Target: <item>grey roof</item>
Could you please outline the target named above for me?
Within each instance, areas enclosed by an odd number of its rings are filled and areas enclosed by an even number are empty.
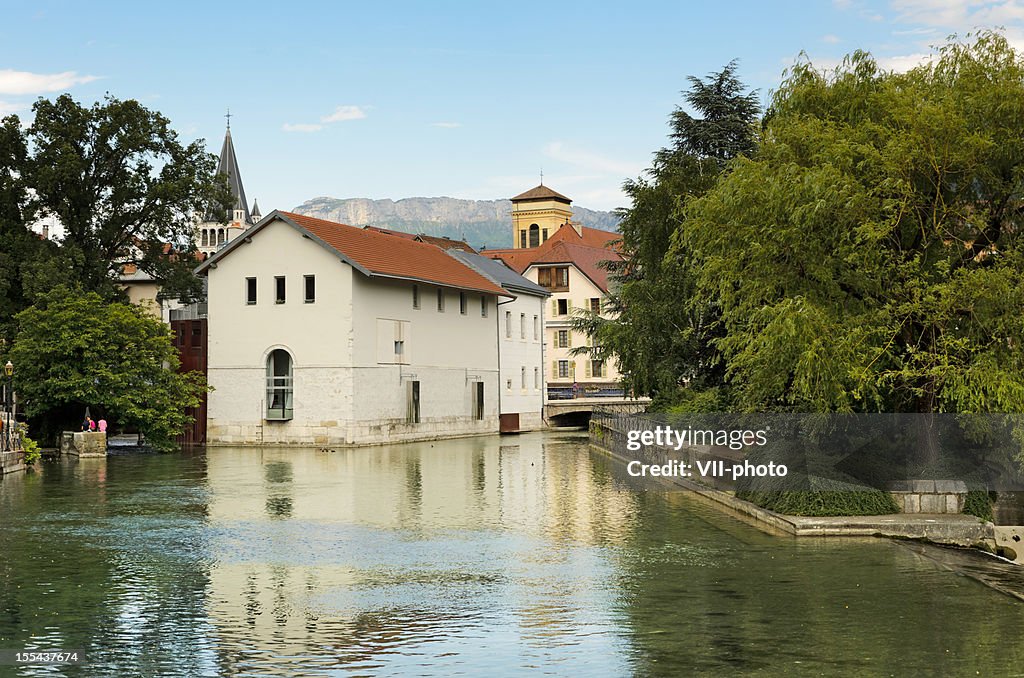
[[[502,261],[456,249],[447,249],[447,253],[480,273],[508,291],[544,297],[551,296],[549,291],[524,277],[508,267]]]
[[[231,135],[229,127],[226,132],[216,173],[226,175],[230,191],[233,198],[232,205],[232,210],[243,210],[244,216],[244,223],[249,224],[253,223],[246,199]],[[217,215],[208,215],[214,221],[221,221]]]
[[[253,206],[251,212],[251,217],[254,221],[258,221],[261,216],[262,216],[258,206],[258,200],[254,199]]]

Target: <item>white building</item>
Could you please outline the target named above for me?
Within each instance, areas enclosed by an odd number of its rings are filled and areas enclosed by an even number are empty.
[[[207,437],[210,444],[290,444],[324,446],[376,443],[498,432],[498,353],[494,317],[509,292],[436,246],[277,210],[218,251],[196,270],[208,278],[208,380],[215,390],[209,394]]]
[[[500,371],[499,388],[500,430],[506,432],[538,430],[544,427],[543,411],[545,387],[544,380],[544,313],[549,292],[508,268],[503,262],[476,254],[450,249],[449,254],[472,267],[499,285],[516,298],[500,301],[496,316]]]

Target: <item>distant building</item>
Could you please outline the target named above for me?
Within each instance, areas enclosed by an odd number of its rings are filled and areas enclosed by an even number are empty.
[[[495,335],[495,315],[510,292],[435,245],[276,210],[201,264],[196,270],[208,280],[208,381],[214,388],[209,397],[207,441],[216,444],[289,444],[324,446],[392,442],[497,432],[499,425],[498,343]]]
[[[617,365],[612,361],[594,360],[587,356],[574,356],[573,349],[588,345],[590,338],[571,329],[572,315],[581,309],[607,316],[606,297],[609,290],[608,271],[602,266],[605,261],[621,261],[622,257],[614,243],[618,234],[585,227],[572,220],[571,200],[546,186],[541,185],[512,198],[514,248],[487,250],[482,254],[503,261],[512,269],[551,293],[544,329],[546,382],[549,397],[558,398],[603,395],[621,395]]]
[[[217,173],[226,177],[233,201],[226,217],[226,225],[222,220],[222,215],[213,210],[209,210],[197,226],[196,235],[196,246],[201,253],[208,255],[214,253],[225,244],[235,239],[244,231],[257,223],[261,218],[260,210],[255,200],[251,211],[248,206],[235,151],[229,123],[227,127],[217,169]]]

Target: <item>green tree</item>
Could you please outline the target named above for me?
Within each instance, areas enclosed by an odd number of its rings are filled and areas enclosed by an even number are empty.
[[[723,375],[722,363],[713,342],[717,315],[715,306],[696,294],[694,265],[681,249],[669,260],[665,260],[680,222],[679,209],[686,201],[709,190],[734,156],[751,153],[755,147],[759,109],[757,98],[736,76],[736,61],[703,79],[690,76],[690,89],[682,94],[685,103],[699,118],[678,107],[670,117],[670,146],[656,152],[652,166],[641,177],[623,184],[633,206],[620,211],[621,246],[625,261],[614,270],[615,285],[607,306],[613,317],[609,321],[583,311],[573,320],[577,329],[593,336],[593,346],[580,349],[600,359],[615,357],[628,385],[636,394],[653,396],[662,407],[693,393],[709,394],[707,389],[721,386]],[[684,384],[702,388],[683,389]]]
[[[744,410],[954,412],[1024,412],[1024,314],[1020,311],[1024,295],[1024,134],[1024,64],[1002,35],[985,31],[967,43],[952,41],[943,47],[934,61],[903,74],[882,71],[868,53],[856,52],[832,73],[817,71],[810,63],[798,63],[773,98],[757,153],[735,161],[711,191],[687,205],[674,251],[679,257],[698,263],[697,292],[718,304],[723,335],[716,341],[737,406]]]
[[[10,356],[16,366],[15,387],[25,405],[26,414],[50,437],[62,427],[77,427],[87,406],[102,412],[117,426],[138,428],[152,445],[160,449],[172,447],[174,438],[191,420],[184,409],[198,406],[206,383],[199,373],[177,374],[179,361],[166,326],[132,303],[107,303],[95,292],[82,293],[60,286],[38,298],[35,305],[17,315],[19,329]]]
[[[225,215],[229,199],[226,182],[215,174],[215,160],[200,140],[183,146],[167,118],[133,101],[110,97],[87,108],[65,94],[52,101],[40,98],[33,107],[34,120],[28,131],[30,152],[24,165],[24,182],[34,190],[37,213],[55,216],[64,227],[62,266],[70,267],[65,278],[112,301],[121,298],[116,281],[123,263],[130,260],[165,284],[165,294],[192,300],[202,289],[195,276],[185,275],[193,266],[195,217],[213,204],[223,205]],[[170,247],[178,256],[168,257]]]

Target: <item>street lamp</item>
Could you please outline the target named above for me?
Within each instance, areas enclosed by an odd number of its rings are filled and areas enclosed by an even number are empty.
[[[4,429],[4,451],[9,451],[13,448],[12,441],[12,436],[13,418],[12,414],[13,410],[12,389],[14,366],[9,359],[3,368],[7,378],[7,382],[5,392],[5,409],[6,419]]]

